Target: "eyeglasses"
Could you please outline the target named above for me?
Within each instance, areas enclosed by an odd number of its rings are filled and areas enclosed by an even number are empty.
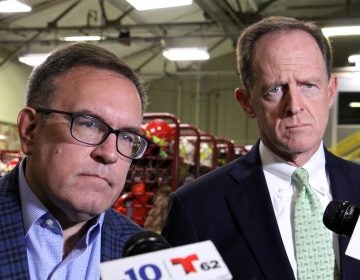
[[[94,146],[102,144],[112,132],[117,136],[116,147],[118,152],[122,155],[130,159],[138,159],[142,157],[148,145],[148,139],[138,133],[125,129],[116,130],[112,128],[107,124],[98,118],[84,114],[43,108],[37,108],[36,111],[47,115],[53,113],[63,114],[71,117],[71,125],[70,130],[71,136],[79,142]]]

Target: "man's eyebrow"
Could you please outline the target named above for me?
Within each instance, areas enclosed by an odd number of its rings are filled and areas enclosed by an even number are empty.
[[[73,113],[81,115],[85,115],[101,119],[102,120],[103,120],[101,116],[96,113],[93,112],[89,110],[85,109],[86,110],[73,111]]]
[[[142,130],[141,128],[133,127],[124,127],[118,130],[125,130],[138,134],[143,136],[145,135]]]
[[[98,115],[98,114],[86,109],[85,110],[75,111],[74,112],[75,114],[84,115],[96,118],[100,120],[106,124],[109,125],[106,120],[104,120],[102,116]],[[136,134],[144,135],[141,128],[137,127],[129,126],[125,126],[123,127],[115,130],[127,130],[131,132],[138,133]]]
[[[91,117],[96,118],[107,124],[108,124],[106,120],[104,120],[104,118],[96,113],[86,109],[78,111],[74,111],[75,114],[80,115],[85,115]]]

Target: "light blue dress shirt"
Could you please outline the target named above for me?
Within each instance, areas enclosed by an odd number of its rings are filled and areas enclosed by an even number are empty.
[[[85,280],[100,279],[100,273],[99,266],[100,262],[101,240],[101,228],[104,217],[103,213],[97,218],[84,236],[78,242],[75,247],[67,257],[63,260],[63,245],[64,241],[62,228],[57,220],[51,214],[35,195],[27,184],[24,174],[24,161],[22,161],[19,170],[20,194],[26,238],[27,252],[30,276],[32,280],[41,280],[45,279],[52,280]]]

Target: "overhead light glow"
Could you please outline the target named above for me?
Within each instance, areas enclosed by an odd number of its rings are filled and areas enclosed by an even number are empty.
[[[343,26],[339,27],[330,27],[322,28],[322,30],[323,34],[327,37],[341,36],[356,35],[360,35],[360,26]]]
[[[360,54],[353,54],[355,55],[350,55],[348,58],[348,62],[353,63],[359,63],[360,61]]]
[[[208,53],[206,48],[202,48],[193,47],[189,48],[169,48],[164,50],[163,52],[163,56],[172,61],[184,61],[203,60],[208,60],[210,57],[209,53]]]
[[[92,41],[99,41],[101,40],[101,36],[67,36],[69,37],[64,37],[63,40],[69,42],[75,42]]]
[[[356,64],[353,66],[357,69],[360,69],[360,54],[352,54],[354,55],[350,55],[348,58],[348,62],[351,63]]]
[[[6,13],[25,12],[29,12],[31,11],[31,7],[27,5],[22,3],[15,0],[6,0],[4,1],[0,1],[0,13]]]
[[[49,53],[37,53],[35,54],[27,54],[19,57],[19,61],[30,66],[34,67],[39,65],[46,60],[46,59],[49,55]]]
[[[0,140],[6,140],[8,138],[4,135],[0,134]]]
[[[127,0],[128,4],[129,3],[139,11],[146,10],[156,9],[173,7],[190,5],[192,4],[192,0]]]
[[[360,102],[350,102],[349,105],[350,108],[360,108]]]

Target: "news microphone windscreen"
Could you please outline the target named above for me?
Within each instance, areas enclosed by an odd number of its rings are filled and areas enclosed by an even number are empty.
[[[332,231],[338,234],[345,235],[351,237],[353,231],[360,213],[360,208],[348,201],[334,200],[330,202],[325,210],[323,217],[323,222],[326,227]]]
[[[160,235],[154,232],[150,231],[142,231],[135,234],[125,243],[123,251],[123,257],[127,257],[146,253],[170,248],[170,244]]]

